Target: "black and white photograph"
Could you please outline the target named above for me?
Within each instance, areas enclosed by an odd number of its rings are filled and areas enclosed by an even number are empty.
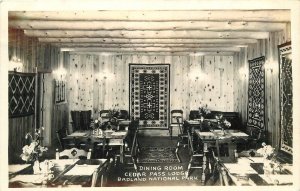
[[[1,23],[1,49],[0,53],[1,73],[1,167],[1,189],[29,188],[34,189],[62,189],[86,187],[105,187],[99,189],[141,189],[145,188],[174,189],[235,189],[300,190],[299,177],[299,112],[299,82],[300,44],[300,1],[264,0],[259,1],[153,0],[132,1],[128,0],[98,1],[11,1],[1,0],[0,5]]]

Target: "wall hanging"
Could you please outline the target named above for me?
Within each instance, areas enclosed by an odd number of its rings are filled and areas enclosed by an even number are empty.
[[[129,106],[130,116],[134,118],[140,118],[140,127],[151,128],[168,128],[169,114],[170,91],[169,87],[170,75],[170,65],[166,64],[129,64],[129,71],[130,75],[129,77],[130,83],[129,81],[130,91],[129,96],[130,102]]]
[[[35,113],[35,78],[36,74],[34,73],[25,73],[13,72],[9,72],[8,77],[9,82],[8,86],[9,90],[8,89],[9,95],[9,117],[11,118],[31,115]]]
[[[265,57],[260,57],[252,60],[249,60],[249,75],[248,96],[248,115],[247,126],[261,129],[265,129],[265,73],[264,69]]]
[[[289,42],[279,46],[279,70],[280,92],[280,126],[281,136],[280,140],[281,150],[282,150],[290,154],[294,153],[293,152],[292,146],[293,140],[293,96],[292,63],[292,53],[291,42]]]

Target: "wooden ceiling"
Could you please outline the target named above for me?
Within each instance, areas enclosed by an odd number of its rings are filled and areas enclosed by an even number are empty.
[[[9,27],[24,30],[25,35],[32,37],[37,37],[40,42],[49,43],[60,48],[64,51],[89,52],[107,52],[130,53],[204,53],[230,53],[239,52],[241,47],[244,47],[251,43],[256,43],[258,39],[267,39],[270,32],[286,30],[288,24],[290,25],[290,10],[192,10],[186,11],[181,10],[171,11],[164,10],[160,11],[149,10],[147,11],[136,11],[53,11],[40,12],[42,11],[9,11]]]

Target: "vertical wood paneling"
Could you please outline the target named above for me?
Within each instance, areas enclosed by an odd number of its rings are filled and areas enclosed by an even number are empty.
[[[9,53],[10,57],[15,56],[23,63],[23,72],[28,72],[30,73],[35,72],[36,67],[40,70],[48,69],[53,70],[57,69],[60,63],[59,59],[60,53],[58,48],[38,42],[37,38],[30,38],[25,36],[22,30],[9,29]],[[53,80],[51,73],[47,75],[45,81],[46,87],[45,94],[44,121],[43,127],[45,128],[44,137],[44,145],[49,146],[56,137],[55,132],[58,128],[68,125],[68,116],[65,115],[69,113],[67,104],[61,104],[54,107],[54,99],[51,98],[54,95]],[[25,137],[26,133],[34,131],[35,115],[25,117],[15,118],[9,119],[9,154],[10,162],[17,162],[21,159],[19,156],[25,143]],[[38,124],[38,128],[42,126],[42,124]],[[38,108],[39,113],[42,108]]]
[[[201,105],[207,105],[211,110],[233,111],[233,56],[173,56],[139,55],[112,55],[102,54],[96,55],[74,54],[70,54],[70,60],[69,96],[70,110],[83,110],[89,108],[93,109],[94,113],[94,118],[98,117],[98,112],[103,109],[108,109],[115,108],[129,110],[128,102],[129,94],[129,64],[170,64],[170,105],[171,109],[182,109],[184,112],[184,116],[188,117],[190,109],[197,109]],[[192,76],[192,72],[196,72],[197,76],[200,74],[199,80]],[[74,79],[77,73],[79,75],[79,79]],[[104,80],[104,71],[107,78]],[[222,78],[219,76],[222,72]],[[202,77],[200,72],[203,73]]]
[[[266,60],[265,77],[265,88],[266,115],[265,113],[266,121],[266,127],[268,131],[267,134],[269,143],[278,148],[279,144],[280,131],[280,114],[279,91],[279,71],[278,50],[277,46],[286,42],[290,40],[290,25],[287,25],[287,29],[283,31],[270,33],[269,39],[261,40],[260,39],[258,43],[249,45],[248,48],[243,48],[239,54],[234,56],[234,91],[235,89],[234,98],[234,110],[240,113],[243,121],[245,124],[247,120],[247,107],[248,91],[247,87],[248,81],[248,77],[244,78],[239,72],[239,69],[246,66],[248,70],[248,60],[250,60],[261,56],[265,56]]]

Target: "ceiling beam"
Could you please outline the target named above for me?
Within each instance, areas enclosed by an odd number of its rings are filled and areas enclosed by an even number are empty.
[[[86,11],[19,11],[9,11],[9,19],[22,19],[45,20],[84,20],[89,21],[93,20],[112,21],[194,21],[198,20],[209,21],[224,21],[224,19],[231,21],[265,21],[286,22],[290,22],[290,10],[215,10],[211,11],[211,10],[194,11],[189,10],[185,11],[121,11],[91,11]]]
[[[109,43],[116,44],[114,43],[121,44],[126,44],[130,43],[135,44],[157,43],[160,44],[178,43],[180,44],[187,43],[208,44],[206,43],[233,44],[246,44],[257,43],[257,40],[255,39],[242,38],[236,39],[196,39],[186,38],[184,39],[180,38],[172,39],[168,38],[162,39],[146,39],[148,38],[141,39],[115,38],[40,38],[38,39],[40,42],[49,43],[92,43],[111,44]]]
[[[117,38],[156,38],[154,39],[161,38],[245,38],[264,39],[268,38],[269,34],[268,32],[237,32],[227,31],[223,32],[207,31],[175,31],[171,30],[157,31],[124,31],[120,30],[106,31],[101,30],[99,31],[69,30],[25,30],[24,32],[26,36],[41,37],[87,37],[92,38],[96,37]]]
[[[70,51],[89,52],[203,52],[230,52],[239,52],[241,48],[235,47],[219,47],[199,48],[187,48],[177,47],[173,48],[159,47],[141,47],[137,48],[133,47],[127,48],[110,48],[96,47],[92,47],[84,48],[86,47],[75,48],[63,47],[62,46],[61,51]]]
[[[81,54],[88,55],[108,55],[106,56],[113,55],[135,55],[139,54],[137,55],[158,56],[205,56],[203,55],[210,56],[208,55],[215,56],[232,56],[236,53],[232,52],[136,52],[95,52],[91,51],[87,52],[73,51],[68,53],[73,54]]]
[[[224,22],[214,21],[187,21],[165,22],[138,22],[116,21],[59,21],[29,20],[13,20],[9,22],[9,26],[13,28],[23,29],[44,30],[109,30],[130,30],[128,31],[137,30],[193,30],[216,31],[273,31],[279,31],[285,29],[286,23],[255,22],[228,21]]]
[[[60,47],[101,47],[110,48],[117,47],[121,48],[140,47],[178,47],[193,48],[197,48],[216,47],[241,47],[241,46],[245,47],[247,45],[245,44],[239,43],[241,44],[204,44],[190,43],[178,44],[180,43],[164,44],[151,43],[141,44],[130,44],[132,43],[126,44],[112,44],[94,43],[52,43],[52,45]]]

